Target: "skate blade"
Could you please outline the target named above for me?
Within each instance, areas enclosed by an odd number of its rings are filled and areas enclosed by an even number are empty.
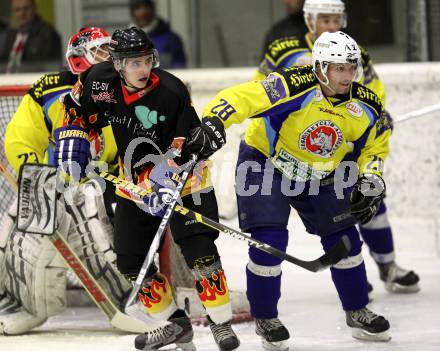
[[[265,350],[270,351],[285,351],[289,350],[289,345],[287,340],[280,341],[276,342],[270,342],[263,338],[262,339],[262,345]]]
[[[379,333],[370,333],[362,329],[356,328],[352,328],[352,334],[353,338],[354,338],[365,341],[382,342],[388,342],[391,338],[391,334],[390,336],[389,330]]]
[[[420,287],[417,283],[413,285],[407,286],[396,283],[386,283],[385,286],[386,290],[391,293],[403,294],[407,294],[416,293],[420,291]]]

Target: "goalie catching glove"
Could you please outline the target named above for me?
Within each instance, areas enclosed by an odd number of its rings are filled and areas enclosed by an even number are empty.
[[[189,131],[189,137],[183,150],[183,155],[185,159],[188,159],[190,154],[196,154],[199,159],[207,159],[215,152],[221,148],[226,142],[226,135],[223,123],[219,118],[214,116],[209,118],[205,117],[201,120],[201,125]]]
[[[385,191],[386,189],[384,181],[380,176],[373,174],[365,174],[359,178],[353,187],[350,197],[350,210],[352,214],[360,224],[366,224],[372,219],[377,212],[381,201],[385,196]]]

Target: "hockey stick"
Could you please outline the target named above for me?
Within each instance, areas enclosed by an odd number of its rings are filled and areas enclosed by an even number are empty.
[[[318,272],[338,262],[347,255],[351,247],[350,239],[344,235],[335,245],[332,249],[317,259],[310,261],[305,261],[294,257],[284,252],[253,238],[248,234],[244,233],[212,220],[196,212],[186,208],[176,203],[173,210],[209,227],[217,230],[237,239],[244,241],[260,250],[301,267],[312,272]],[[116,177],[106,172],[100,171],[99,176],[109,181],[115,185],[141,199],[146,196],[148,196],[151,192],[134,184],[134,183]]]
[[[439,111],[440,109],[440,104],[435,104],[424,108],[416,110],[411,111],[397,116],[394,121],[395,124],[407,121],[413,119],[421,117],[433,112]]]
[[[125,312],[130,315],[142,320],[145,316],[145,309],[139,310],[137,307],[137,296],[146,275],[153,262],[155,254],[158,252],[164,235],[166,230],[166,227],[170,220],[179,198],[190,173],[196,164],[197,159],[194,155],[191,160],[187,163],[178,183],[176,189],[170,202],[167,206],[165,213],[154,237],[140,271],[125,305]]]
[[[143,333],[148,330],[156,329],[148,325],[121,312],[115,305],[109,297],[105,290],[101,287],[90,273],[87,268],[70,246],[66,239],[60,233],[57,228],[52,235],[49,235],[49,239],[66,263],[73,271],[80,281],[84,288],[88,293],[99,309],[101,309],[107,316],[111,325],[119,329],[135,333]],[[7,169],[4,165],[0,163],[0,172],[9,183],[14,190],[18,192],[18,187],[14,177]]]

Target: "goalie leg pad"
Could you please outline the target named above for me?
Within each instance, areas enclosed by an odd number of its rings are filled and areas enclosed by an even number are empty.
[[[281,269],[280,265],[282,260],[259,250],[253,247],[249,247],[249,254],[250,261],[246,268],[247,282],[247,296],[250,303],[251,311],[251,315],[256,318],[263,319],[276,318],[278,315],[277,305],[281,294]],[[285,252],[287,247],[288,239],[288,232],[286,228],[264,227],[260,227],[251,229],[252,237],[263,242],[267,243],[276,248]],[[266,301],[262,305],[261,301]]]
[[[101,189],[98,182],[93,180],[79,186],[73,193],[66,195],[71,199],[66,204],[66,210],[71,218],[71,223],[69,229],[64,233],[72,249],[85,264],[90,273],[101,287],[107,292],[109,297],[116,306],[120,306],[130,291],[131,287],[130,283],[116,267],[116,255],[113,249],[113,228],[106,213]]]
[[[47,237],[39,235],[34,235],[13,231],[6,246],[4,268],[6,272],[5,288],[9,302],[9,308],[4,308],[0,318],[1,332],[7,334],[19,334],[24,333],[45,322],[48,317],[61,313],[66,308],[66,268],[58,263],[56,252]],[[10,308],[14,303],[18,305],[17,309]]]
[[[352,247],[347,257],[330,268],[332,278],[338,293],[343,309],[351,311],[364,308],[368,303],[368,286],[365,266],[361,252],[362,244],[357,230],[354,226],[321,238],[321,244],[326,252],[333,247],[338,240],[345,234],[349,237]]]
[[[4,215],[0,224],[0,296],[5,295],[5,286],[4,282],[6,281],[6,271],[4,262],[5,260],[5,254],[6,246],[11,234],[14,229],[14,222],[16,215],[17,202],[15,199],[9,208],[8,212]]]

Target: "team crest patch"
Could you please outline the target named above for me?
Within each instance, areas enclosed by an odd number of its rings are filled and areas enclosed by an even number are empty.
[[[349,113],[354,116],[356,117],[360,117],[362,115],[363,111],[363,110],[357,103],[353,102],[350,102],[346,104],[346,107]]]
[[[300,136],[300,148],[315,155],[326,158],[330,158],[340,146],[343,139],[343,135],[339,127],[329,120],[321,120],[308,127]]]
[[[282,82],[281,78],[275,75],[271,74],[264,79],[261,83],[269,98],[269,99],[273,105],[274,104],[281,99],[285,97],[286,97],[286,92]]]
[[[117,102],[114,98],[114,90],[109,91],[111,92],[103,91],[102,91],[97,94],[91,94],[91,96],[94,102],[101,101],[108,103],[117,103]]]

